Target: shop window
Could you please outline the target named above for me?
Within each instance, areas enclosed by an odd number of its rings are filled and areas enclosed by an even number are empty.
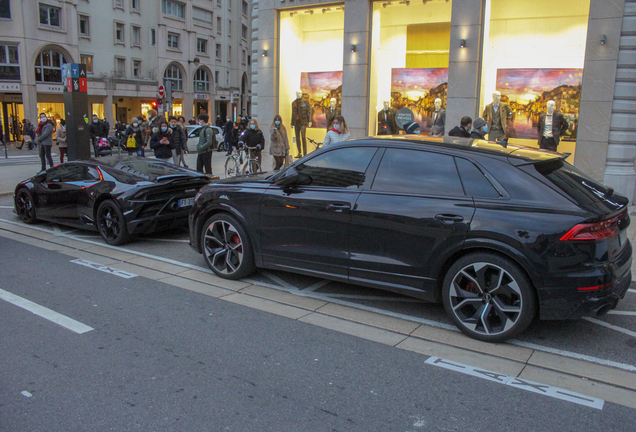
[[[84,15],[80,15],[79,18],[79,32],[81,36],[90,37],[89,18],[89,17]]]
[[[173,64],[167,67],[164,73],[164,81],[169,80],[173,81],[173,85],[172,90],[183,91],[183,78],[181,70],[178,66]]]
[[[80,57],[80,63],[86,65],[86,69],[87,73],[93,73],[93,56],[91,55],[81,54]]]
[[[429,1],[425,2],[374,2],[372,19],[369,106],[369,134],[396,134],[400,132],[399,120],[406,117],[419,123],[423,134],[430,134],[435,110],[435,100],[439,98],[441,102],[441,108],[445,109],[448,77],[452,2]],[[402,109],[400,116],[396,119],[396,113]]]
[[[538,147],[539,132],[537,128],[540,116],[546,112],[547,101],[554,100],[557,112],[569,123],[558,147],[558,152],[574,154],[575,150],[590,4],[589,0],[573,2],[565,0],[551,0],[550,9],[561,10],[560,14],[551,14],[531,0],[518,0],[512,3],[502,0],[487,0],[485,10],[484,43],[481,82],[480,116],[485,116],[493,136],[508,137],[510,142]],[[500,98],[501,113],[496,118],[493,101],[493,94]]]
[[[18,55],[18,45],[0,45],[0,80],[15,80],[17,81],[21,79]]]
[[[303,105],[310,108],[311,128],[307,129],[306,136],[319,142],[323,141],[327,126],[326,114],[331,98],[336,98],[340,105],[342,93],[342,81],[344,33],[344,6],[333,6],[327,7],[279,12],[279,63],[278,92],[279,104],[278,111],[286,125],[290,124],[292,119],[292,105],[295,101],[298,91],[306,101]]]
[[[10,4],[10,0],[0,0],[0,18],[11,19]]]
[[[60,14],[61,10],[60,8],[43,4],[40,4],[39,7],[40,24],[42,24],[56,27],[60,27],[61,23]]]
[[[213,12],[197,7],[193,7],[193,13],[192,17],[195,22],[204,24],[211,27],[213,23]]]
[[[195,72],[194,83],[194,92],[210,92],[210,86],[209,75],[205,69],[200,68]]]
[[[201,38],[197,38],[197,53],[207,54],[207,47],[208,41],[205,39]]]
[[[179,34],[175,33],[170,33],[169,31],[167,38],[167,42],[168,48],[179,49]]]
[[[132,26],[132,45],[135,46],[140,47],[141,43],[141,28],[137,26]]]
[[[137,60],[134,60],[133,63],[133,77],[136,78],[141,78],[141,61]]]
[[[185,16],[185,7],[184,3],[179,2],[172,0],[162,0],[162,10],[163,14],[183,19]]]
[[[62,83],[62,64],[69,63],[62,53],[52,49],[42,50],[36,59],[35,68],[36,82],[51,83]]]

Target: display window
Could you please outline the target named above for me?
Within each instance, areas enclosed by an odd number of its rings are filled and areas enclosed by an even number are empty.
[[[61,119],[65,119],[65,112],[63,103],[53,103],[37,102],[38,115],[43,112],[47,114],[47,116],[51,119],[55,118],[57,120]]]
[[[176,100],[173,102],[172,109],[172,115],[174,116],[178,116],[182,115],[183,111],[183,107],[182,102],[181,100]]]
[[[419,124],[422,134],[443,135],[448,76],[452,1],[436,1],[422,2],[377,1],[373,3],[371,43],[369,103],[369,134],[387,135],[402,133],[404,123],[413,121]]]
[[[104,105],[102,104],[94,103],[92,104],[91,105],[91,115],[95,113],[100,120],[104,118]]]
[[[307,138],[322,142],[332,117],[340,114],[342,87],[344,28],[344,5],[330,5],[307,9],[279,11],[280,26],[279,43],[278,111],[288,132],[289,142],[292,153],[305,155],[317,148]],[[261,125],[262,129],[268,129],[273,117],[263,119]]]
[[[501,140],[508,137],[508,142],[557,150],[562,153],[571,153],[569,161],[573,160],[576,144],[578,121],[590,4],[590,0],[581,0],[574,2],[567,0],[487,0],[485,9],[484,36],[480,96],[480,114],[489,127],[489,139]]]

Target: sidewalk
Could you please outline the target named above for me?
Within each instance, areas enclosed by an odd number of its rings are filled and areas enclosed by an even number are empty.
[[[33,150],[29,151],[25,145],[22,150],[18,150],[15,143],[12,142],[7,144],[7,151],[8,159],[5,160],[4,147],[0,146],[0,196],[5,195],[12,194],[17,184],[22,181],[34,175],[40,171],[41,165],[37,148]],[[224,178],[224,166],[226,159],[225,152],[220,152],[214,151],[212,159],[212,170],[214,175]],[[273,167],[273,158],[266,149],[262,154],[263,159],[262,170],[271,172]],[[188,154],[186,157],[186,163],[190,169],[196,169],[197,154]],[[60,162],[58,147],[53,144],[52,153],[53,162],[56,164]],[[153,157],[153,151],[146,151],[146,156]],[[118,150],[114,148],[113,154],[118,155]],[[20,162],[18,166],[12,164]]]

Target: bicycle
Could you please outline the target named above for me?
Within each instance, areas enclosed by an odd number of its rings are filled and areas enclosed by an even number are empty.
[[[225,177],[228,178],[240,175],[248,175],[261,172],[260,162],[258,157],[251,157],[249,150],[256,150],[256,147],[249,147],[239,144],[239,150],[234,152],[227,157],[225,165]]]
[[[319,143],[312,139],[308,137],[307,136],[307,141],[308,141],[314,145],[315,147],[313,151],[320,149],[322,146],[322,142]]]

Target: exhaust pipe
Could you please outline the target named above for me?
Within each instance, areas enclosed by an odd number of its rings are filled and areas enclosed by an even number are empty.
[[[596,310],[595,315],[597,317],[601,317],[607,314],[607,313],[611,310],[615,308],[610,304],[605,304]]]

